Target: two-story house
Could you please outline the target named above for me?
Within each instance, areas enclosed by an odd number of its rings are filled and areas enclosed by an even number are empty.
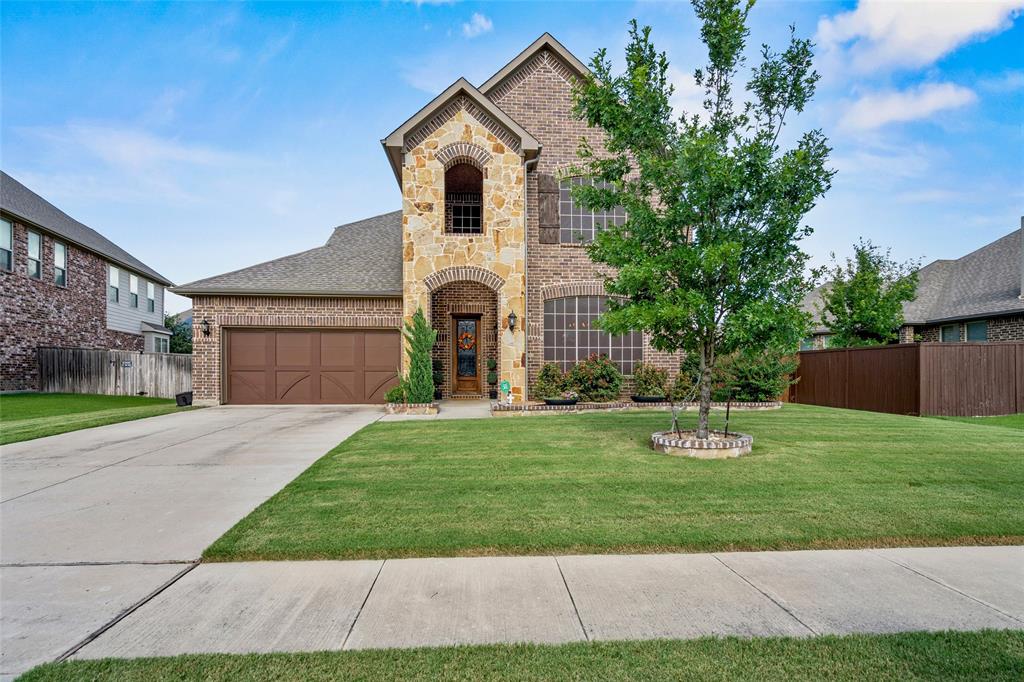
[[[37,347],[63,347],[168,352],[170,333],[163,325],[164,289],[172,282],[91,228],[75,220],[7,174],[0,171],[0,337],[0,391],[34,390],[38,388]]]
[[[583,247],[603,225],[624,219],[622,212],[594,213],[577,204],[570,192],[571,184],[589,180],[567,177],[581,136],[600,146],[602,134],[572,116],[572,86],[587,67],[547,33],[478,87],[461,78],[381,140],[402,197],[401,210],[337,227],[322,247],[174,288],[194,300],[194,388],[196,401],[240,403],[380,403],[404,361],[400,325],[422,307],[439,335],[433,354],[443,367],[442,393],[450,397],[485,395],[487,362],[493,359],[515,402],[529,398],[529,386],[545,363],[556,362],[566,369],[593,353],[606,354],[629,377],[638,361],[653,362],[676,372],[679,358],[654,351],[640,332],[615,337],[593,327],[607,302],[603,282],[606,272],[592,262]]]

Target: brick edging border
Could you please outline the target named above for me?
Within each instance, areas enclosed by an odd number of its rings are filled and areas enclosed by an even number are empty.
[[[605,403],[583,402],[572,405],[549,405],[542,403],[531,403],[524,405],[509,405],[502,403],[492,403],[491,410],[492,414],[519,414],[570,413],[599,410],[611,411],[648,410],[669,410],[673,407],[671,402],[640,403],[629,401],[620,401]],[[731,409],[744,411],[780,409],[783,403],[779,401],[765,401],[761,402],[731,402]],[[678,408],[686,411],[694,411],[700,408],[698,402],[675,403]],[[726,409],[727,403],[723,402],[711,402],[712,409]]]

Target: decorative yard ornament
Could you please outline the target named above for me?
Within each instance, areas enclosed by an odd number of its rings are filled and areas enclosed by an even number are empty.
[[[506,394],[510,393],[510,383],[507,379],[500,382],[500,390]]]

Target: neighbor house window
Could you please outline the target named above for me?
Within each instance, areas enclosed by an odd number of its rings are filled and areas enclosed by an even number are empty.
[[[42,236],[38,233],[29,230],[27,242],[28,248],[27,272],[30,277],[37,279],[41,279],[41,266]]]
[[[130,306],[133,308],[138,308],[139,299],[138,290],[138,277],[135,275],[129,275],[130,293]]]
[[[960,342],[960,327],[957,323],[953,325],[943,325],[940,330],[940,341],[946,343]]]
[[[800,345],[800,350],[805,351],[814,349],[814,337],[806,337],[801,340]]]
[[[147,282],[147,308],[148,312],[155,312],[155,285],[151,282]]]
[[[67,280],[67,250],[65,244],[58,242],[54,242],[54,281],[56,285],[62,287],[66,286]]]
[[[445,171],[445,231],[454,234],[482,234],[482,200],[483,174],[481,170],[468,163],[457,163]]]
[[[625,374],[632,374],[634,365],[642,360],[642,333],[634,332],[619,336],[614,336],[595,327],[594,322],[606,309],[606,298],[599,296],[581,296],[547,300],[544,304],[544,361],[556,363],[566,370],[593,354],[604,354]]]
[[[108,277],[108,301],[115,303],[119,302],[119,283],[120,279],[119,269],[113,266],[109,266]]]
[[[169,352],[169,339],[162,337],[154,337],[154,351],[160,353],[165,353]]]
[[[13,223],[4,219],[0,219],[0,268],[10,271],[13,267]]]
[[[986,319],[981,321],[968,322],[966,326],[966,341],[984,342],[988,340],[987,329],[987,323]]]
[[[559,201],[560,243],[590,243],[599,231],[608,225],[622,225],[627,218],[622,206],[609,211],[592,211],[584,207],[573,197],[571,189],[574,185],[593,184],[592,178],[574,177],[560,181]]]

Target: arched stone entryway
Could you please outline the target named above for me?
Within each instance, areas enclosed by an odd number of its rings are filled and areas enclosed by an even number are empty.
[[[438,334],[433,353],[433,359],[440,364],[443,380],[441,384],[442,396],[446,398],[456,395],[482,396],[487,394],[487,359],[499,360],[498,292],[479,281],[457,280],[439,286],[430,293],[430,314],[431,324]],[[459,353],[459,333],[472,335],[463,339],[463,346],[472,344],[472,348],[465,348]],[[469,356],[473,356],[475,378],[468,372]]]

